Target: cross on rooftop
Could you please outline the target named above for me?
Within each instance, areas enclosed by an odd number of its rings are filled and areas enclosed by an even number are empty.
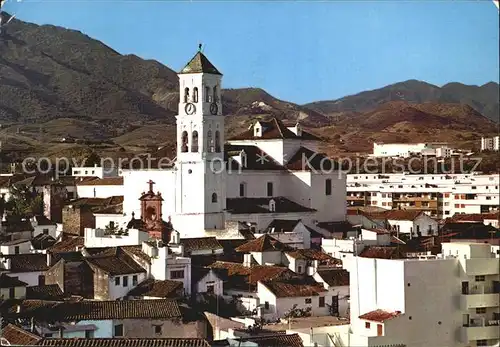
[[[153,185],[156,183],[150,179],[147,183],[149,184],[149,192],[153,192]]]

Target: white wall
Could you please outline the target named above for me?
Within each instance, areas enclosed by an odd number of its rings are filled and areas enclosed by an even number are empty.
[[[0,248],[0,252],[4,255],[11,255],[15,254],[16,246],[18,249],[18,254],[23,254],[30,253],[31,251],[31,244],[30,240],[25,242],[20,243],[13,245],[1,245]]]
[[[115,227],[116,226],[125,228],[127,224],[130,220],[132,218],[126,218],[121,214],[94,214],[95,221],[95,225],[96,229],[103,229],[107,226],[109,226],[110,222],[114,222]]]
[[[108,281],[109,289],[109,294],[110,300],[115,300],[126,296],[129,291],[136,287],[136,286],[147,278],[147,275],[144,271],[143,273],[139,273],[123,275],[115,276],[110,276]],[[123,286],[123,280],[124,276],[128,278],[127,286]],[[115,285],[115,278],[120,276],[120,283],[117,285]],[[133,276],[137,276],[137,282],[134,286],[133,281]]]
[[[311,307],[312,311],[311,312],[313,316],[323,316],[329,314],[328,308],[326,304],[327,302],[326,297],[325,300],[325,307],[319,307],[319,297],[324,297],[326,296],[326,292],[322,292],[319,296],[303,297],[291,297],[277,298],[266,286],[259,282],[258,283],[257,290],[259,299],[261,304],[264,305],[266,301],[269,302],[269,310],[267,311],[263,309],[262,313],[265,319],[270,319],[272,320],[282,318],[286,312],[296,304],[298,309],[304,309]],[[311,299],[311,303],[306,305],[305,301],[307,299]]]
[[[39,276],[41,275],[45,275],[45,272],[41,271],[36,271],[38,272],[25,272],[21,273],[9,272],[6,274],[11,277],[16,277],[21,281],[27,283],[27,287],[34,286],[38,286],[39,284]]]
[[[84,237],[85,247],[89,248],[102,247],[111,247],[124,246],[141,245],[143,241],[147,241],[149,237],[148,233],[134,229],[128,229],[128,235],[105,235],[103,229],[85,228],[85,235]]]

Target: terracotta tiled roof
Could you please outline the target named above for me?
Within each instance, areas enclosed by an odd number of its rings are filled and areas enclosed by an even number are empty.
[[[399,250],[398,247],[378,246],[369,246],[364,248],[362,252],[358,255],[361,257],[367,258],[390,259],[403,259],[404,257],[402,251]]]
[[[10,271],[13,273],[34,272],[39,271],[44,271],[48,270],[47,259],[47,255],[38,253],[36,254],[26,254],[6,255],[3,257],[11,259],[11,266]]]
[[[290,220],[278,219],[274,219],[268,226],[266,229],[266,232],[271,232],[274,227],[274,232],[292,232],[296,226],[297,226],[300,221],[301,220]]]
[[[388,220],[404,220],[413,221],[420,215],[424,213],[421,211],[409,210],[390,210],[386,212],[385,213],[385,218]]]
[[[207,73],[211,74],[222,75],[200,50],[187,64],[181,71],[180,74],[199,73]]]
[[[78,338],[67,338],[63,339],[57,338],[49,338],[41,340],[38,344],[40,346],[65,347],[210,347],[210,344],[206,340],[199,338],[94,338],[90,339]]]
[[[58,242],[48,249],[52,253],[56,253],[75,252],[78,246],[79,247],[83,247],[84,245],[84,237],[68,237]]]
[[[113,276],[120,275],[140,273],[146,272],[147,271],[136,262],[127,254],[119,248],[116,250],[114,255],[110,255],[111,250],[85,259],[90,266],[96,267],[108,273]]]
[[[218,261],[207,267],[218,269],[227,269],[229,278],[230,280],[235,277],[241,277],[247,284],[255,285],[258,281],[271,280],[281,278],[289,278],[294,276],[295,274],[287,268],[279,266],[255,265],[247,267],[240,263],[235,263]]]
[[[336,259],[325,253],[319,250],[313,249],[295,249],[297,250],[288,251],[285,253],[293,258],[311,261],[316,260],[322,263],[326,263],[334,265],[341,265],[342,263],[340,259]]]
[[[114,205],[101,208],[98,208],[93,211],[94,214],[117,214],[122,215],[123,213],[123,205],[121,204],[116,204],[118,205]]]
[[[305,212],[314,212],[316,210],[300,205],[284,197],[268,197],[266,198],[230,198],[226,199],[227,210],[232,214],[241,214],[264,213],[282,213]],[[275,211],[270,211],[270,205],[269,207],[270,200],[275,200]]]
[[[43,321],[49,318],[54,321],[58,321],[63,322],[68,321],[91,320],[128,319],[180,319],[182,316],[178,303],[174,300],[166,299],[154,299],[150,300],[132,300],[98,301],[89,300],[79,301],[70,301],[60,302],[36,300],[10,300],[0,306],[4,315],[9,316],[31,316]],[[21,308],[19,313],[16,312],[19,305]]]
[[[285,167],[289,170],[296,171],[311,171],[313,170],[329,172],[333,170],[337,170],[340,168],[339,164],[322,153],[316,153],[309,149],[302,146],[288,161]]]
[[[307,132],[302,131],[302,136],[298,136],[284,125],[282,121],[275,118],[270,119],[272,120],[266,121],[259,121],[263,128],[261,136],[254,136],[254,127],[256,123],[251,127],[247,130],[237,135],[230,138],[229,141],[248,140],[256,140],[263,139],[261,140],[272,139],[286,139],[307,140],[311,140],[316,141],[321,139]]]
[[[350,282],[349,276],[349,272],[343,269],[321,269],[317,271],[319,275],[324,282],[330,286],[348,286]]]
[[[123,250],[130,255],[136,256],[137,257],[149,263],[151,262],[151,257],[142,251],[142,245],[137,245],[139,246],[125,246],[119,247]]]
[[[242,252],[246,253],[253,252],[260,252],[279,251],[283,251],[291,249],[290,247],[273,238],[273,237],[268,234],[264,234],[264,235],[254,240],[249,241],[246,243],[236,248],[236,252]]]
[[[400,315],[401,313],[400,311],[390,312],[378,309],[364,314],[358,317],[361,319],[378,322],[385,322],[385,321],[396,317]]]
[[[142,296],[164,298],[174,298],[178,297],[183,288],[183,282],[178,281],[166,280],[161,281],[152,279],[147,280],[142,282],[136,287],[130,291],[127,295],[130,296]]]
[[[350,223],[346,221],[340,221],[336,222],[318,222],[317,227],[325,230],[329,232],[330,233],[346,233],[349,231],[353,230],[353,225]]]
[[[191,252],[201,250],[212,250],[223,249],[222,245],[217,241],[216,237],[201,237],[199,238],[189,238],[181,239],[180,242],[183,245],[186,252]]]
[[[257,336],[259,337],[241,338],[237,340],[239,340],[256,344],[256,346],[261,347],[304,347],[301,337],[297,334],[273,334],[275,335]]]
[[[280,298],[287,297],[301,297],[318,296],[320,293],[328,291],[319,283],[315,283],[312,279],[309,281],[305,281],[301,278],[286,280],[264,281],[260,282],[271,291],[275,296]]]
[[[106,198],[80,198],[69,201],[66,205],[70,205],[74,207],[79,207],[84,206],[93,208],[95,207],[100,208],[108,206],[117,205],[123,203],[123,196],[113,196]]]
[[[11,346],[25,346],[36,345],[42,338],[39,336],[25,330],[13,324],[8,324],[2,329],[1,333],[2,333],[1,337],[7,340]]]
[[[55,245],[56,241],[56,239],[50,235],[44,234],[38,234],[38,235],[34,237],[31,241],[31,243],[32,247],[36,250],[44,250],[51,247]]]
[[[99,178],[91,180],[87,180],[75,183],[79,186],[107,186],[111,185],[115,186],[119,186],[123,185],[123,177],[107,177],[103,178]]]
[[[1,224],[4,229],[4,232],[9,233],[28,231],[32,231],[34,230],[31,223],[28,219],[21,219],[10,217],[8,217],[6,221],[1,221]]]
[[[33,286],[27,287],[26,292],[26,299],[52,300],[62,300],[65,296],[58,284],[48,284],[50,285],[45,285]]]
[[[16,278],[11,277],[5,274],[0,274],[0,288],[5,288],[22,287],[26,287],[28,283],[23,282]]]
[[[225,156],[227,163],[227,169],[235,171],[240,170],[284,170],[286,169],[268,154],[256,146],[252,145],[247,145],[225,144],[224,148]],[[240,155],[243,150],[246,156],[246,161],[241,164],[234,158]]]
[[[500,212],[492,212],[494,213],[474,214],[454,214],[452,217],[447,219],[450,222],[484,222],[485,219],[497,220],[499,217]]]

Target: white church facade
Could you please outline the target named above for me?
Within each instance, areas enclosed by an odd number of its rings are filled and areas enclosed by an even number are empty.
[[[221,89],[222,75],[210,62],[203,53],[198,52],[179,74],[180,93],[179,112],[176,117],[177,129],[176,149],[170,158],[155,155],[157,166],[136,168],[131,165],[122,168],[123,184],[123,224],[127,223],[133,215],[141,216],[141,204],[139,200],[149,181],[155,182],[154,191],[161,194],[162,200],[160,217],[171,222],[182,238],[216,236],[223,233],[228,223],[236,221],[251,224],[256,232],[266,229],[273,220],[301,220],[303,224],[315,230],[317,222],[338,222],[346,220],[346,176],[324,155],[317,153],[320,139],[302,129],[298,123],[288,126],[279,120],[259,121],[249,127],[247,131],[226,140],[224,129],[225,118],[223,114]]]

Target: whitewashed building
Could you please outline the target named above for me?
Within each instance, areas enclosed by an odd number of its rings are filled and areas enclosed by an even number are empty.
[[[332,346],[324,343],[326,333],[337,345],[350,346],[379,346],[383,345],[415,347],[420,346],[498,346],[500,339],[500,312],[499,308],[500,276],[500,265],[499,258],[488,244],[458,242],[443,244],[443,253],[438,256],[431,256],[426,259],[399,260],[364,258],[357,256],[350,272],[350,324],[332,327],[316,338],[323,343],[317,346]]]
[[[180,232],[182,237],[201,237],[209,234],[214,235],[226,228],[226,221],[236,221],[254,223],[257,232],[265,230],[274,219],[300,220],[305,225],[313,225],[317,222],[344,221],[345,217],[345,176],[338,170],[338,166],[323,155],[316,152],[320,139],[304,130],[297,124],[286,126],[279,120],[259,121],[244,132],[226,141],[224,135],[224,120],[221,97],[222,75],[200,51],[179,73],[180,94],[179,113],[177,117],[177,149],[171,153],[159,152],[155,157],[154,165],[146,165],[138,159],[122,168],[124,201],[123,210],[126,220],[133,213],[141,215],[139,199],[147,181],[155,182],[155,190],[162,194],[163,202],[161,214],[165,219],[170,216],[174,228]],[[94,194],[93,188],[84,194]],[[96,188],[96,196],[102,193]],[[111,189],[106,194],[112,195]]]
[[[496,137],[488,138],[482,137],[481,140],[481,151],[487,151],[485,150],[494,151],[499,151],[500,145],[500,136],[494,136]]]

